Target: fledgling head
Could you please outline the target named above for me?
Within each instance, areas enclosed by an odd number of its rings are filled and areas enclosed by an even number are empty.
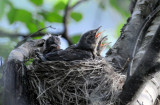
[[[92,30],[89,31],[83,34],[80,39],[77,45],[78,48],[86,50],[94,51],[96,47],[100,37],[100,33],[97,33],[100,28],[99,26],[99,28]]]
[[[49,52],[53,50],[60,49],[60,43],[61,45],[60,38],[62,36],[53,35],[51,36],[45,41],[44,48],[44,52]]]
[[[98,44],[97,49],[97,56],[100,56],[103,51],[109,43],[106,43],[107,38],[108,40],[107,36],[103,36],[105,37],[101,38]]]

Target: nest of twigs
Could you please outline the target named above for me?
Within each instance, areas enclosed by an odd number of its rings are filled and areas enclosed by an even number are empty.
[[[121,90],[125,77],[122,75],[114,72],[113,69],[108,62],[107,63],[104,59],[100,58],[100,59],[91,60],[75,61],[69,61],[71,62],[63,61],[50,61],[38,63],[31,65],[30,68],[27,73],[29,81],[29,88],[32,93],[30,93],[30,95],[31,105],[106,105],[106,104],[110,105],[115,102],[118,95]]]

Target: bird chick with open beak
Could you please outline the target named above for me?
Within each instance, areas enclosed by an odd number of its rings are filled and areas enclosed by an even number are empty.
[[[107,38],[108,40],[107,36],[103,36],[105,37],[101,38],[98,44],[97,49],[97,56],[101,56],[101,54],[109,43],[106,43]]]
[[[96,55],[97,46],[100,38],[101,33],[97,33],[100,28],[99,26],[99,28],[92,30],[91,30],[87,32],[82,35],[79,41],[76,45],[73,45],[64,50],[63,50],[56,52],[45,54],[45,58],[50,61],[56,60],[63,61],[68,61],[79,60],[90,59],[94,59]]]
[[[100,36],[102,33],[103,32],[98,32],[101,27],[102,26],[98,27],[97,29],[91,30],[83,34],[76,46],[76,48],[85,50],[90,51],[92,52],[93,56],[94,59],[96,57],[96,53],[99,40],[100,40]]]

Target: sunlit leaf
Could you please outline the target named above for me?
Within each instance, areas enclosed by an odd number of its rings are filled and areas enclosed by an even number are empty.
[[[73,19],[78,22],[79,21],[81,20],[83,16],[82,15],[81,13],[76,12],[72,12],[71,15],[72,19]]]
[[[43,4],[43,0],[30,0],[32,3],[38,6],[39,6]]]
[[[73,43],[76,44],[79,40],[81,36],[82,35],[76,35],[72,37]]]
[[[45,27],[45,23],[43,22],[39,22],[40,28],[44,28]],[[43,31],[45,31],[44,29]]]
[[[4,13],[5,9],[5,4],[6,4],[5,0],[0,0],[0,19],[1,19]]]
[[[63,17],[56,12],[50,12],[52,13],[45,14],[44,17],[48,22],[53,22],[62,23],[62,21]]]
[[[30,32],[31,33],[36,32],[38,30],[36,25],[31,22],[29,23],[26,24],[26,25]]]
[[[63,10],[65,8],[66,4],[64,2],[60,1],[61,2],[57,2],[54,6],[54,10]]]
[[[8,18],[11,25],[13,23],[16,21],[20,21],[26,23],[30,22],[32,19],[32,14],[29,12],[25,10],[21,9],[19,9],[11,8],[8,14]]]
[[[12,10],[11,8],[7,15],[8,17],[8,19],[10,23],[11,25],[15,20],[16,9],[12,8]]]
[[[66,4],[68,3],[68,0],[58,0],[58,2],[62,2]]]

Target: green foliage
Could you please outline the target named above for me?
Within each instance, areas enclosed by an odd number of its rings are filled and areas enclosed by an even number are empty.
[[[129,17],[130,13],[129,15],[128,6],[127,4],[129,4],[129,0],[110,0],[110,3],[113,8],[114,8],[124,16],[127,17]]]
[[[5,9],[6,1],[4,0],[0,0],[0,19],[1,19],[5,11]]]
[[[39,6],[43,4],[43,0],[30,0],[32,3],[38,6]]]
[[[57,11],[65,9],[66,4],[62,1],[58,2],[54,5],[54,10]]]
[[[71,15],[72,19],[73,19],[77,22],[79,22],[83,17],[81,13],[76,12],[72,12]]]
[[[43,14],[43,16],[45,19],[46,20],[49,22],[51,22],[62,23],[63,19],[63,17],[56,12],[50,12],[46,14]]]
[[[33,62],[33,58],[30,58],[30,60],[29,58],[25,64],[27,66],[32,64]]]
[[[8,19],[10,23],[11,24],[12,24],[17,21],[23,22],[26,23],[31,22],[32,18],[32,14],[29,12],[25,10],[21,9],[11,8],[9,12],[8,13]]]
[[[29,31],[32,33],[37,31],[37,25],[36,25],[31,22],[27,23],[26,24],[26,25]]]
[[[72,37],[73,43],[76,44],[79,40],[81,36],[82,35],[76,35]]]

